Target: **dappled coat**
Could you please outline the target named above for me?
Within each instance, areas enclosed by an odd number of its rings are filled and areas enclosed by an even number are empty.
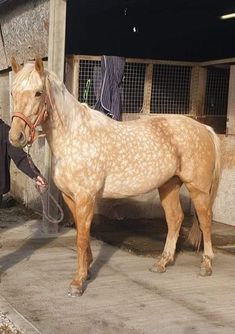
[[[9,132],[10,127],[6,124],[0,118],[0,195],[7,193],[10,189],[10,163],[11,159],[14,161],[18,169],[19,169],[31,178],[37,177],[40,173],[38,169],[34,165],[35,170],[31,168],[25,151],[19,148],[13,147],[10,143],[8,138]],[[38,171],[38,174],[35,172]]]

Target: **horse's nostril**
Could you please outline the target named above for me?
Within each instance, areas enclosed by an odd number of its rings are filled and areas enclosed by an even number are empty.
[[[18,147],[22,147],[26,145],[26,136],[24,132],[25,131],[19,131],[21,130],[13,132],[12,129],[11,129],[9,133],[9,140],[12,145]]]
[[[25,136],[23,132],[22,131],[19,135],[19,138],[18,139],[20,143],[23,143],[25,140]]]

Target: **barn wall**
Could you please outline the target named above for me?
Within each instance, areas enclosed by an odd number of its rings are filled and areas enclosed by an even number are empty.
[[[0,70],[6,69],[10,64],[11,55],[14,55],[18,62],[22,63],[26,60],[34,59],[35,56],[46,57],[48,52],[48,43],[49,11],[49,0],[35,0],[33,1],[26,1],[23,4],[17,5],[11,10],[2,11],[0,15],[1,32],[2,36],[0,39]]]
[[[9,102],[10,104],[9,97],[9,75],[7,71],[6,72],[0,73],[0,116],[5,122],[9,123],[10,118],[9,113]]]
[[[120,199],[112,200],[114,199],[101,199],[97,206],[96,211],[100,214],[107,216],[113,219],[121,219],[122,217],[135,218],[137,219],[142,218],[150,218],[148,219],[157,218],[164,218],[164,212],[160,204],[158,189],[149,193],[142,195],[130,198]],[[191,202],[188,195],[186,188],[182,187],[180,195],[182,207],[186,215],[191,213]]]
[[[9,71],[11,55],[14,55],[20,64],[39,56],[43,58],[48,56],[49,17],[49,0],[26,0],[28,1],[20,2],[10,9],[1,10],[0,17],[1,32],[0,37],[0,115],[9,125],[10,121],[10,114],[11,104],[9,91],[13,78],[12,72]],[[33,184],[32,180],[27,177],[15,167],[13,161],[11,164],[11,191],[14,196],[22,200],[31,208],[41,210],[40,200]],[[31,154],[34,162],[45,175],[44,165],[45,145],[45,140],[41,139],[32,147]]]
[[[234,203],[235,199],[235,136],[220,136],[222,145],[222,165],[223,167],[222,176],[214,206],[214,220],[223,223],[235,226],[235,207]]]
[[[8,67],[8,63],[6,58],[6,54],[5,51],[3,37],[1,33],[0,35],[0,70],[5,69]],[[0,16],[0,25],[1,23],[1,14]]]
[[[235,136],[235,66],[231,64],[230,69],[230,74],[228,94],[227,124],[227,136],[221,136],[222,150],[222,159],[223,169],[222,176],[217,196],[214,207],[214,220],[235,226],[235,207],[234,203],[235,197]]]

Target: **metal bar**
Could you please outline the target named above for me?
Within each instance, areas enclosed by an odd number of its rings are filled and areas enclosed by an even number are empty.
[[[145,74],[144,90],[143,107],[143,113],[146,114],[150,114],[151,103],[152,89],[153,71],[153,64],[147,64]]]

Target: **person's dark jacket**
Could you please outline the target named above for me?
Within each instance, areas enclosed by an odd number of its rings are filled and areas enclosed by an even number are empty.
[[[7,193],[10,189],[10,162],[12,158],[18,169],[19,169],[28,176],[33,179],[37,177],[40,173],[36,166],[31,167],[26,153],[23,149],[17,148],[11,145],[9,141],[9,133],[10,127],[0,119],[0,195]]]

